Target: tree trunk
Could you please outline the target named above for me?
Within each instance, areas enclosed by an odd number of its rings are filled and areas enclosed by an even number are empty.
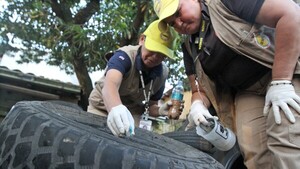
[[[85,110],[87,110],[88,102],[88,98],[93,88],[92,82],[90,77],[86,66],[84,63],[83,57],[82,57],[78,56],[80,57],[74,57],[74,59],[73,64],[76,75],[78,80],[81,87],[81,97],[79,105]]]
[[[65,5],[56,0],[51,0],[51,5],[52,9],[58,17],[62,19],[65,23],[73,23],[78,25],[82,25],[86,23],[99,9],[100,4],[100,0],[92,0],[85,6],[87,7],[82,9],[75,15],[74,19],[72,16],[71,11],[68,6]],[[74,58],[73,62],[74,70],[78,80],[81,87],[81,96],[79,104],[83,109],[83,110],[87,110],[88,102],[88,98],[93,88],[92,82],[90,77],[88,73],[87,66],[85,63],[84,56],[83,57],[81,50],[85,50],[78,46],[79,51],[76,56],[72,57]],[[73,42],[74,43],[70,37],[68,40],[69,45],[72,46]]]

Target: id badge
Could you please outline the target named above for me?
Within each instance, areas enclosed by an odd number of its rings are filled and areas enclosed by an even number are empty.
[[[149,131],[152,131],[152,121],[150,120],[146,120],[142,118],[140,121],[139,126],[139,128],[145,129]]]

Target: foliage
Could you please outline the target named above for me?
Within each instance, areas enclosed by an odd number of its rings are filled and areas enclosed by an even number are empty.
[[[114,50],[121,46],[136,43],[139,35],[152,20],[157,19],[152,7],[152,1],[146,0],[80,0],[6,0],[2,7],[0,14],[0,54],[4,54],[13,56],[18,52],[22,58],[17,62],[22,63],[46,61],[47,64],[58,66],[70,74],[75,73],[81,86],[86,99],[92,89],[91,80],[87,72],[105,69],[105,61],[103,57],[107,52]],[[171,61],[169,64],[171,68],[175,62]]]
[[[134,42],[137,36],[146,24],[140,25],[137,27],[133,27],[133,19],[138,12],[137,9],[143,7],[146,11],[151,4],[147,0],[142,1],[138,0],[132,1],[118,0],[120,1],[110,0],[84,2],[77,0],[65,0],[61,1],[53,0],[44,1],[30,0],[7,0],[7,7],[0,16],[1,21],[0,25],[1,29],[0,53],[4,53],[14,55],[11,52],[21,51],[21,58],[20,62],[35,62],[39,63],[42,60],[46,60],[47,64],[59,66],[64,69],[69,73],[73,73],[72,60],[75,54],[84,57],[85,63],[90,71],[102,69],[106,66],[102,57],[106,52],[118,48],[124,40],[122,39],[128,39],[127,43]],[[142,21],[150,22],[154,17],[153,12],[149,11],[145,15]],[[87,11],[91,14],[82,14]]]

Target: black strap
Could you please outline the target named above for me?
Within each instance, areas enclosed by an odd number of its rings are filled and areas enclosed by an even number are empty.
[[[143,75],[141,70],[139,70],[140,78],[142,86],[143,92],[145,99],[145,113],[144,111],[145,120],[148,120],[149,112],[149,104],[151,92],[153,85],[153,79],[151,80],[149,89],[148,94],[147,96],[147,94],[144,81]]]
[[[202,15],[202,19],[200,27],[199,36],[197,38],[199,39],[198,46],[198,51],[195,47],[195,45],[190,46],[192,47],[193,57],[192,55],[194,62],[199,59],[200,54],[203,49],[203,42],[209,26],[210,25],[210,21],[206,18],[204,18],[204,15]],[[195,44],[197,44],[197,42],[195,39]]]

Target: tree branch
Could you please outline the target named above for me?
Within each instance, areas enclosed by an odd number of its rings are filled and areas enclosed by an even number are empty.
[[[59,4],[57,0],[51,0],[50,3],[52,9],[56,15],[56,16],[60,18],[65,22],[67,23],[72,22],[72,15],[70,9],[65,6],[66,5],[60,4]]]
[[[145,15],[146,15],[149,3],[149,2],[146,1],[142,3],[141,1],[138,1],[137,9],[138,9],[136,16],[133,21],[133,26],[131,30],[131,35],[134,35],[130,37],[131,38],[125,37],[120,40],[120,46],[122,46],[129,45],[133,40],[138,39],[138,35],[139,36],[137,33],[140,28],[144,22]]]
[[[75,24],[79,24],[81,25],[87,22],[96,12],[100,10],[100,0],[91,0],[87,5],[87,6],[79,11],[75,16]]]

